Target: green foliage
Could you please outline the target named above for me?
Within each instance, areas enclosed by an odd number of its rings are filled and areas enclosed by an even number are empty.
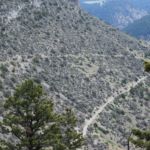
[[[0,149],[5,150],[25,150],[23,149],[32,150],[44,150],[48,149],[59,150],[75,150],[83,145],[83,139],[82,135],[75,130],[76,125],[77,121],[75,116],[71,110],[67,109],[64,113],[60,114],[55,113],[53,108],[53,104],[51,100],[49,100],[43,90],[42,86],[33,82],[32,80],[28,80],[17,87],[15,92],[13,96],[8,98],[5,103],[4,106],[6,110],[3,114],[4,118],[1,124],[1,128],[4,133],[11,133],[15,138],[15,142],[10,142],[4,139],[1,140]]]
[[[148,60],[144,62],[144,65],[145,71],[150,72],[150,60]]]
[[[81,146],[83,144],[83,140],[84,141],[81,133],[77,133],[74,127],[76,127],[77,121],[76,117],[75,116],[71,110],[70,109],[66,109],[66,112],[62,115],[64,116],[63,121],[64,134],[62,135],[64,135],[62,139],[63,139],[63,140],[62,144],[63,143],[67,146],[65,150],[76,150],[76,148]]]
[[[135,146],[146,149],[146,150],[150,150],[150,131],[144,131],[137,129],[133,129],[132,131],[132,135],[129,139],[129,141],[135,145]]]

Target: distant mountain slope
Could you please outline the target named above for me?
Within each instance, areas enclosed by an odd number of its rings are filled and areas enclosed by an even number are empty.
[[[136,38],[141,38],[149,40],[150,38],[150,15],[148,15],[144,17],[136,21],[135,21],[131,24],[130,24],[125,28],[122,30],[133,36],[138,37]]]
[[[143,60],[145,53],[147,57],[149,57],[150,47],[147,42],[141,42],[119,31],[99,20],[91,16],[76,5],[68,0],[1,0],[0,5],[0,66],[0,98],[3,99],[10,95],[16,84],[27,78],[32,78],[43,85],[50,97],[54,99],[59,112],[63,106],[71,107],[77,114],[79,121],[79,129],[82,130],[86,120],[90,118],[94,110],[107,102],[107,98],[118,92],[120,88],[126,87],[128,83],[136,82],[140,78],[146,75],[143,68]],[[102,150],[100,149],[109,150],[108,143],[101,141],[99,143],[99,137],[91,138],[93,135],[88,127],[87,150]],[[143,108],[147,109],[149,108],[145,102]],[[138,124],[143,124],[145,118],[144,117],[142,121]],[[118,145],[118,141],[114,138],[114,142]],[[130,101],[127,101],[127,105],[130,105]],[[108,125],[111,126],[111,122],[108,121]],[[122,128],[126,128],[123,124]],[[116,133],[120,133],[117,129]]]
[[[82,8],[83,8],[90,13],[95,16],[116,27],[121,28],[121,29],[125,27],[130,23],[131,23],[136,20],[141,18],[146,15],[150,12],[150,5],[149,0],[143,0],[145,1],[137,0],[104,0],[106,1],[100,0],[80,0],[80,4]]]

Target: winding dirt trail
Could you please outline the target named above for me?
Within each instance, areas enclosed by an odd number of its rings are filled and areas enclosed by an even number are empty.
[[[135,87],[147,78],[146,76],[139,78],[138,81],[131,82],[126,85],[126,86],[121,88],[116,92],[115,92],[113,96],[107,98],[106,103],[101,106],[99,106],[97,110],[92,113],[93,114],[92,117],[86,120],[85,119],[85,123],[83,127],[83,136],[85,137],[87,135],[88,129],[89,126],[94,123],[94,122],[97,118],[99,114],[103,112],[107,106],[108,105],[111,103],[119,96],[130,91],[131,89]]]

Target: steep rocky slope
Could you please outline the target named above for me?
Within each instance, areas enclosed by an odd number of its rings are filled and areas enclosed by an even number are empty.
[[[140,78],[146,76],[143,71],[143,58],[145,54],[148,58],[149,56],[150,47],[148,43],[138,41],[102,22],[92,17],[68,0],[17,0],[2,0],[0,3],[0,53],[0,95],[1,99],[10,95],[16,83],[17,83],[24,79],[32,78],[43,85],[49,94],[55,101],[58,111],[64,106],[72,107],[77,114],[79,119],[79,128],[82,130],[85,124],[85,119],[90,118],[94,109],[106,103],[108,98],[121,88],[126,87],[127,84],[131,82],[135,82]],[[95,147],[98,150],[103,149],[102,141],[96,143],[93,147],[91,137],[94,135],[89,135],[88,149],[91,150]],[[144,103],[144,107],[148,110],[148,106]],[[87,133],[91,133],[89,129]]]
[[[150,96],[150,77],[149,77],[147,78],[146,78],[136,86],[133,88],[131,88],[129,92],[125,92],[114,98],[113,102],[108,105],[102,113],[100,113],[96,120],[93,123],[93,124],[90,129],[90,138],[92,134],[92,137],[93,145],[94,147],[94,142],[99,143],[101,142],[106,144],[109,149],[122,150],[127,149],[127,140],[131,133],[131,129],[135,128],[146,129],[146,130],[150,129],[150,102],[149,104]]]

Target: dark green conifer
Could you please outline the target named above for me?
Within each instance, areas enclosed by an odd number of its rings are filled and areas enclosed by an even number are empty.
[[[150,61],[148,60],[146,61],[144,61],[144,67],[146,72],[150,72]]]
[[[52,150],[50,149],[57,150],[75,150],[83,145],[83,140],[82,135],[75,130],[76,124],[76,119],[71,110],[68,110],[62,115],[55,113],[53,109],[53,104],[51,100],[49,100],[43,90],[42,86],[33,82],[32,80],[27,80],[17,87],[15,92],[13,96],[7,99],[4,106],[6,110],[3,115],[3,120],[1,123],[1,129],[4,133],[8,135],[8,132],[13,138],[13,142],[5,139],[1,139],[0,150]]]
[[[147,150],[150,150],[150,131],[145,131],[137,129],[133,129],[132,131],[132,135],[129,139],[129,141],[135,145],[137,147],[143,148]]]
[[[66,109],[66,113],[65,111],[64,116],[63,127],[64,131],[63,142],[61,143],[64,143],[68,149],[69,150],[76,150],[76,148],[81,146],[82,145],[84,140],[83,141],[83,137],[82,134],[77,132],[75,129],[76,126],[77,128],[77,120],[74,114],[70,109]]]

